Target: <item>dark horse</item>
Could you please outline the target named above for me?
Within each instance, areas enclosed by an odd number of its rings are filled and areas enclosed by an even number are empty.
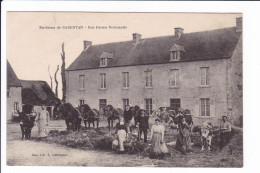
[[[191,129],[193,125],[193,116],[191,115],[190,110],[186,109],[179,109],[178,112],[178,114],[174,116],[173,120],[176,125],[180,123],[181,119],[184,117],[187,123],[190,127]]]
[[[34,125],[35,120],[36,116],[36,115],[31,114],[32,112],[32,108],[34,107],[29,105],[26,107],[31,107],[30,109],[31,111],[20,112],[18,109],[17,111],[19,115],[18,120],[19,118],[20,123],[19,123],[21,128],[22,134],[22,141],[25,137],[25,139],[30,139],[31,137],[31,131]]]
[[[135,126],[135,128],[138,122],[138,119],[140,112],[141,109],[140,108],[137,104],[136,106],[132,107],[130,107],[131,112],[133,117],[134,117]]]
[[[71,105],[73,104],[67,103],[63,104],[60,104],[56,105],[56,108],[58,113],[63,120],[64,118],[67,127],[68,133],[70,129],[70,125],[72,126],[72,130],[75,131],[77,130],[78,131],[80,130],[81,122],[82,120],[80,111],[76,108],[75,108]]]
[[[108,105],[102,109],[104,109],[104,115],[106,116],[108,123],[109,130],[110,132],[110,127],[114,128],[113,127],[113,121],[120,118],[121,117],[122,117],[123,112],[122,110],[118,108],[119,109],[115,109],[112,105]],[[111,123],[111,127],[110,125]]]
[[[78,106],[78,108],[80,111],[83,118],[83,120],[86,128],[87,121],[88,123],[88,127],[90,130],[90,126],[91,122],[93,125],[93,129],[95,126],[95,120],[97,123],[97,129],[99,125],[99,114],[98,110],[94,109],[91,109],[89,105],[85,104],[84,105]]]

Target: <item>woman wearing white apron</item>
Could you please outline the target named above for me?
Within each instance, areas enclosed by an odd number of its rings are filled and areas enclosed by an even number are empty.
[[[116,127],[117,131],[116,133],[118,137],[119,147],[120,151],[124,151],[124,146],[123,144],[126,139],[126,126],[124,122],[124,119],[122,118],[120,118],[119,123],[117,123]]]

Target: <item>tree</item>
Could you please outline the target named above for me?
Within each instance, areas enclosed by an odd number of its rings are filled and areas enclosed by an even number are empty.
[[[53,83],[52,78],[50,72],[49,68],[50,70],[50,64],[48,67],[49,76],[51,81],[51,90],[53,90]]]
[[[66,103],[66,84],[65,69],[65,54],[64,47],[64,43],[62,43],[62,51],[61,56],[62,62],[61,69],[62,85],[62,94],[63,94],[62,98],[62,102],[65,103]]]
[[[57,77],[57,73],[59,69],[59,65],[58,64],[57,69],[54,76],[55,82],[56,83],[55,92],[56,97],[58,97],[58,84]]]

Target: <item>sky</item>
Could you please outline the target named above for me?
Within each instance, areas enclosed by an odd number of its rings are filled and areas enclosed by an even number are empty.
[[[97,13],[75,12],[7,12],[7,59],[10,63],[19,79],[28,80],[42,80],[46,81],[50,84],[50,80],[48,72],[48,67],[50,64],[50,72],[53,78],[57,65],[61,66],[61,45],[64,41],[65,46],[66,60],[66,68],[72,63],[83,50],[83,40],[92,41],[92,45],[107,43],[111,42],[126,41],[132,40],[132,34],[137,33],[141,34],[143,39],[147,38],[170,35],[174,35],[174,28],[179,27],[183,28],[185,33],[197,32],[236,26],[236,17],[242,17],[242,14],[236,13]],[[125,26],[126,29],[97,29],[96,26]],[[59,98],[62,98],[60,69],[57,76],[59,83]],[[69,26],[77,26],[83,29],[65,29]],[[40,29],[40,27],[55,27],[55,29]],[[55,89],[55,83],[53,80],[53,92]],[[89,26],[94,27],[95,29],[89,29]],[[59,29],[56,27],[62,27]]]

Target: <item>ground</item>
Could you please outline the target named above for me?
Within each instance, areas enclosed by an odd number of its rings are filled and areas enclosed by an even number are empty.
[[[21,133],[18,124],[7,124],[7,165],[12,166],[16,166],[20,165],[27,166],[116,166],[137,167],[142,166],[151,167],[242,167],[243,163],[242,138],[242,133],[238,132],[235,134],[230,143],[234,151],[231,156],[229,145],[221,152],[217,150],[211,152],[205,151],[201,151],[197,145],[193,146],[193,152],[186,155],[183,155],[174,149],[174,146],[168,146],[172,156],[168,156],[164,159],[151,159],[148,157],[141,154],[118,154],[112,151],[96,150],[90,150],[76,149],[59,144],[35,140],[27,141],[21,141]],[[57,129],[60,131],[65,130],[64,121],[51,121],[49,128],[52,129]],[[37,136],[37,127],[33,128],[32,136]],[[174,137],[168,137],[166,142],[175,141]],[[105,122],[100,125],[102,126],[106,126]],[[84,132],[76,132],[79,134]]]

